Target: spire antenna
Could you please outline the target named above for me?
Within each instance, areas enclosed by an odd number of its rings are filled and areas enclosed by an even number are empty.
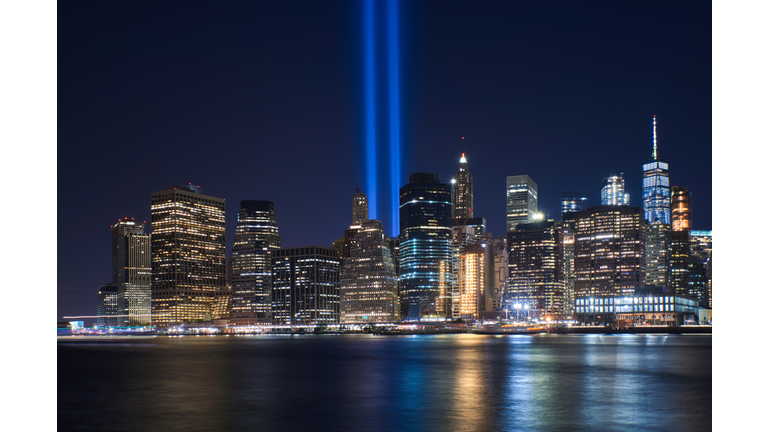
[[[657,143],[656,122],[656,117],[654,114],[653,119],[653,157],[655,161],[657,158]]]

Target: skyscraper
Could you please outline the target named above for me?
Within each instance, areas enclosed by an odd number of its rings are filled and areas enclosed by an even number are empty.
[[[575,257],[575,297],[609,297],[623,295],[633,295],[635,290],[645,285],[645,239],[644,218],[641,208],[625,206],[597,206],[576,214]]]
[[[459,263],[459,305],[460,317],[464,320],[474,320],[480,318],[480,313],[484,311],[485,307],[485,299],[487,256],[485,247],[478,244],[471,244],[461,249]]]
[[[389,241],[384,234],[382,223],[377,220],[367,220],[362,223],[350,246],[350,256],[344,260],[340,284],[341,323],[380,322],[393,322],[399,320],[399,304],[394,265],[389,247]]]
[[[284,248],[273,251],[272,258],[273,289],[272,302],[273,322],[277,324],[330,324],[339,322],[340,312],[339,260],[337,252],[331,248],[315,246]]]
[[[410,176],[410,183],[400,188],[400,241],[399,248],[401,316],[405,319],[418,320],[425,315],[433,315],[437,313],[436,299],[440,285],[446,286],[450,284],[451,234],[450,226],[452,210],[450,185],[439,183],[435,174],[425,173],[415,173]],[[443,271],[439,271],[442,261]]]
[[[236,325],[245,325],[259,323],[271,323],[272,287],[271,252],[280,248],[280,237],[273,202],[247,200],[240,203],[232,253],[230,259],[232,271],[231,282],[233,299],[232,304],[232,323]]]
[[[670,225],[657,220],[646,226],[646,284],[666,287],[668,284],[667,278],[669,261],[670,241],[670,237],[671,229]]]
[[[363,222],[367,221],[369,216],[368,207],[368,201],[366,193],[361,193],[359,188],[356,188],[356,192],[353,197],[353,218],[352,225],[359,225]]]
[[[527,175],[520,175],[516,176],[507,176],[506,181],[507,226],[507,231],[513,230],[517,224],[533,222],[533,218],[534,214],[538,213],[538,195],[537,184]]]
[[[459,272],[461,252],[466,246],[483,242],[486,238],[486,222],[485,218],[471,218],[462,220],[455,219],[451,227],[452,252],[451,273],[452,271],[450,292],[446,299],[445,310],[447,317],[460,318],[460,298],[461,300]]]
[[[561,220],[563,217],[564,213],[571,212],[576,212],[583,211],[587,209],[587,192],[562,192],[561,197]]]
[[[628,206],[629,204],[629,193],[625,191],[625,183],[622,172],[618,175],[612,174],[604,179],[601,185],[601,206],[617,205]]]
[[[469,171],[467,161],[463,152],[461,155],[459,168],[452,180],[452,193],[453,217],[462,221],[465,219],[473,217],[474,202],[473,201],[473,186],[472,175]]]
[[[691,216],[690,209],[690,195],[687,187],[673,186],[672,191],[671,203],[672,209],[672,231],[682,231],[690,229],[690,220]]]
[[[173,186],[168,189],[151,193],[151,207],[152,307],[153,322],[162,324],[206,321],[217,318],[215,299],[226,292],[225,199],[202,195],[200,187],[184,186]]]
[[[113,283],[111,284],[106,284],[101,287],[97,295],[97,325],[101,327],[112,326],[118,326],[118,285]],[[109,317],[113,315],[116,317]]]
[[[564,312],[565,300],[565,285],[563,281],[562,264],[559,257],[561,247],[559,234],[552,221],[542,221],[534,223],[519,224],[514,231],[507,232],[507,245],[509,256],[509,270],[508,289],[511,296],[515,298],[517,303],[527,304],[532,314],[536,317],[542,318],[550,315],[562,316]]]
[[[144,233],[144,224],[127,219],[120,220],[112,228],[112,266],[113,282],[118,288],[118,306],[117,315],[122,315],[117,322],[127,325],[148,325],[151,321],[151,260],[150,235]]]
[[[668,165],[658,154],[657,147],[656,118],[654,114],[653,121],[653,150],[652,155],[643,166],[643,207],[645,219],[652,224],[658,220],[660,223],[669,225],[671,223],[670,214],[670,189]]]

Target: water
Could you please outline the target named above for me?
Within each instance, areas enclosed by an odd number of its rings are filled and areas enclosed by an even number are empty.
[[[668,431],[711,430],[712,380],[712,335],[542,335],[490,336],[465,334],[421,336],[321,335],[289,336],[196,336],[58,344],[58,430],[135,431],[507,431],[641,430]]]

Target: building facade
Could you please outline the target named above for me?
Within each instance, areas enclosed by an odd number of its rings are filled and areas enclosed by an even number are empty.
[[[271,254],[281,246],[277,220],[273,202],[267,201],[243,200],[240,205],[230,262],[231,273],[230,282],[232,293],[232,315],[231,322],[236,325],[245,325],[261,323],[271,323],[272,289]]]
[[[644,216],[641,208],[625,206],[597,206],[576,214],[575,253],[574,263],[576,276],[575,287],[575,297],[617,296],[630,295],[637,289],[645,285],[645,239]]]
[[[673,186],[671,195],[672,215],[672,231],[688,231],[690,228],[690,219],[691,215],[690,210],[690,195],[687,187]]]
[[[451,242],[451,221],[452,209],[450,185],[439,183],[435,174],[427,173],[415,173],[410,176],[410,182],[400,189],[400,225],[399,266],[401,313],[402,319],[417,320],[426,315],[436,315],[438,292],[441,285],[446,289],[450,286]]]
[[[483,218],[470,218],[459,221],[455,219],[451,227],[451,243],[452,257],[450,269],[451,275],[450,289],[444,300],[444,311],[446,311],[446,317],[459,318],[461,313],[459,307],[460,301],[460,282],[459,278],[460,258],[461,250],[468,245],[482,243],[486,238],[486,220]]]
[[[469,171],[467,161],[463,152],[460,161],[459,168],[452,180],[452,190],[453,218],[457,219],[461,221],[473,217],[474,202],[473,199],[473,186],[472,175]]]
[[[625,181],[623,177],[623,172],[618,175],[612,174],[604,179],[601,185],[601,206],[608,206],[613,205],[628,206],[629,204],[629,194],[625,189]]]
[[[359,188],[356,188],[356,192],[353,197],[353,204],[352,213],[353,211],[352,225],[359,225],[368,220],[369,216],[368,203],[367,195],[365,193],[361,193]]]
[[[118,285],[118,324],[127,326],[147,325],[151,324],[151,252],[150,235],[144,233],[144,223],[140,223],[127,219],[120,220],[112,228],[112,264],[113,284]]]
[[[657,221],[646,225],[646,245],[645,249],[646,261],[646,277],[645,281],[646,285],[662,286],[667,287],[667,280],[669,261],[670,245],[671,225]]]
[[[651,224],[657,222],[662,224],[671,225],[671,216],[670,205],[671,193],[670,188],[668,164],[659,156],[657,147],[656,118],[654,114],[653,121],[653,148],[652,155],[643,166],[643,181],[642,185],[644,218]]]
[[[560,236],[553,221],[543,221],[525,224],[519,224],[515,230],[507,233],[507,244],[509,260],[509,277],[507,283],[509,293],[513,297],[516,304],[527,305],[532,318],[542,318],[548,316],[562,317],[565,312],[565,285],[563,280],[562,263],[559,258],[561,254]]]
[[[537,184],[527,175],[520,175],[516,176],[508,176],[506,179],[506,197],[507,219],[507,231],[513,230],[517,224],[533,222],[533,216],[538,213],[538,191]]]
[[[339,322],[340,314],[340,265],[337,252],[331,248],[315,246],[284,248],[273,251],[272,258],[273,291],[272,298],[272,318],[274,324],[330,324]]]
[[[471,244],[461,249],[460,253],[459,268],[459,304],[460,318],[464,320],[474,320],[479,319],[480,313],[484,311],[485,307],[485,299],[487,256],[485,248],[478,244]]]
[[[186,186],[173,186],[168,189],[152,193],[151,198],[152,231],[151,242],[152,272],[152,322],[162,324],[209,321],[220,317],[215,315],[222,309],[214,309],[215,296],[227,293],[226,256],[225,199],[202,195],[200,187]]]
[[[384,322],[394,322],[399,320],[399,303],[394,265],[389,246],[389,242],[384,233],[381,221],[375,220],[368,220],[361,223],[361,227],[351,243],[350,256],[343,260],[340,284],[340,299],[341,323]]]

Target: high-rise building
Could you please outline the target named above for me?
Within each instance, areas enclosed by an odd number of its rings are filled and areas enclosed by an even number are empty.
[[[277,324],[330,324],[339,322],[340,312],[339,258],[337,252],[331,248],[315,246],[282,248],[272,252],[272,273],[273,277],[272,312],[273,322]]]
[[[671,203],[672,209],[672,231],[686,231],[690,229],[690,220],[691,216],[690,211],[690,195],[687,187],[672,186]]]
[[[559,257],[562,271],[562,278],[564,289],[564,297],[563,314],[567,317],[572,316],[574,312],[575,290],[576,273],[575,272],[575,245],[576,223],[576,212],[564,212],[562,216],[562,220],[557,222],[555,226],[558,232],[560,245],[561,245]]]
[[[670,189],[668,165],[658,154],[657,146],[656,119],[654,114],[653,121],[653,151],[651,156],[643,166],[643,181],[642,185],[643,195],[643,204],[644,216],[647,221],[652,224],[657,221],[662,224],[671,225],[670,204]]]
[[[519,175],[517,176],[507,176],[506,181],[507,228],[507,232],[513,230],[517,224],[534,222],[534,215],[538,213],[538,191],[537,184],[527,175]]]
[[[690,253],[697,261],[706,265],[710,260],[712,251],[712,230],[689,230]]]
[[[151,258],[150,235],[144,233],[144,224],[127,219],[119,220],[112,228],[112,264],[113,284],[118,285],[118,323],[122,325],[148,325],[151,321]]]
[[[575,257],[575,271],[576,275],[575,290],[575,297],[605,297],[633,295],[636,289],[645,286],[645,239],[644,216],[640,207],[620,206],[597,206],[576,214]]]
[[[356,192],[353,197],[353,218],[352,225],[359,225],[368,220],[369,215],[368,206],[368,201],[366,193],[361,193],[359,188],[356,188]]]
[[[436,301],[441,283],[447,290],[450,283],[451,239],[451,194],[450,185],[439,183],[435,174],[425,173],[415,173],[410,176],[410,182],[400,189],[400,229],[399,262],[401,317],[410,320],[417,320],[426,315],[435,315],[437,311]]]
[[[646,225],[646,244],[645,248],[646,260],[646,285],[667,286],[667,279],[669,259],[671,226],[656,219],[656,221]]]
[[[486,248],[478,244],[471,244],[461,249],[459,263],[459,308],[461,320],[474,320],[480,318],[480,313],[485,310],[485,298],[487,262]]]
[[[559,235],[553,221],[541,221],[527,224],[518,224],[515,230],[507,233],[507,245],[509,256],[509,269],[508,290],[517,303],[528,305],[532,317],[560,316],[564,315],[565,297],[565,286],[563,282],[561,262],[559,258],[561,248]]]
[[[208,321],[219,318],[218,314],[222,309],[216,307],[215,298],[228,294],[226,283],[226,264],[225,199],[202,195],[200,186],[174,186],[151,194],[151,206],[152,308],[152,321],[161,324]]]
[[[485,218],[471,218],[462,220],[454,219],[454,221],[451,227],[451,242],[452,251],[450,292],[444,297],[444,310],[448,317],[459,318],[460,314],[459,303],[460,305],[460,280],[459,282],[460,254],[461,250],[467,246],[473,244],[477,244],[484,241],[486,237],[486,222]]]
[[[389,241],[384,234],[382,223],[378,220],[367,220],[362,223],[350,246],[350,256],[343,261],[340,285],[340,297],[341,323],[382,322],[394,322],[399,320],[399,304],[394,266],[389,247]]]
[[[97,295],[97,325],[100,327],[111,327],[118,326],[118,285],[113,283],[111,284],[106,284],[101,287]],[[109,317],[113,315],[115,317]]]
[[[504,294],[507,289],[509,255],[506,249],[506,243],[502,238],[492,239],[490,233],[488,233],[487,248],[489,265],[488,276],[485,299],[485,311],[500,311],[503,307],[503,298]]]
[[[461,221],[473,217],[474,202],[473,201],[473,186],[472,175],[469,171],[467,161],[463,152],[462,154],[459,167],[452,182],[452,191],[453,217]]]
[[[576,212],[583,211],[587,209],[587,200],[588,200],[586,192],[561,192],[561,219],[563,219],[565,213],[572,212],[570,213]]]
[[[230,282],[232,290],[232,325],[244,325],[260,323],[271,323],[272,287],[271,254],[281,246],[277,220],[273,202],[265,201],[243,200],[240,204],[232,252],[230,259],[232,271]]]
[[[673,230],[670,234],[669,259],[667,279],[668,281],[669,292],[683,295],[687,294],[687,282],[689,269],[690,253],[690,249],[689,234],[688,230]]]
[[[625,191],[625,183],[622,172],[618,175],[612,174],[604,179],[601,185],[601,205],[604,206],[616,205],[629,206],[629,193]]]

